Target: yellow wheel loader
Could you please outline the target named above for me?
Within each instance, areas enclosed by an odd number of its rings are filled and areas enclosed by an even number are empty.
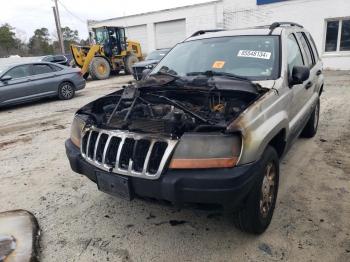
[[[85,46],[71,45],[71,50],[75,65],[81,68],[82,73],[86,79],[90,75],[94,79],[100,80],[109,78],[111,72],[117,74],[123,69],[126,75],[132,73],[132,65],[142,59],[141,46],[139,42],[128,40],[125,35],[125,28],[121,27],[105,27],[94,28],[90,35],[90,39],[93,44],[89,46]]]

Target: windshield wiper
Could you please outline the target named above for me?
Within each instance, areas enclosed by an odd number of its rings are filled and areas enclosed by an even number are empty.
[[[222,76],[232,78],[238,80],[251,82],[251,80],[242,76],[236,75],[231,73],[208,70],[209,71],[199,72],[192,72],[185,74],[188,76],[195,76],[202,75],[210,77],[217,76]]]

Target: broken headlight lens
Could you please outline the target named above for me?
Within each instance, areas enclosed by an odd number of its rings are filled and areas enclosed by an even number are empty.
[[[239,159],[242,145],[242,140],[240,135],[207,134],[200,134],[184,134],[176,148],[169,168],[174,169],[188,169],[211,168],[223,168],[235,166]]]
[[[86,123],[86,119],[83,119],[83,117],[78,115],[75,115],[71,128],[71,134],[70,138],[74,145],[75,145],[80,148],[81,139],[82,135],[83,128],[85,127]]]

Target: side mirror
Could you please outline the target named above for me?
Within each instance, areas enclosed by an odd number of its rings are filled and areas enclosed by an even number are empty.
[[[297,85],[297,84],[301,84],[309,78],[310,74],[310,70],[308,67],[304,66],[294,66],[292,71],[292,75],[290,83],[290,86]]]
[[[152,70],[153,69],[146,68],[148,69],[144,69],[142,72],[142,75],[141,80],[144,80],[149,74]]]
[[[11,76],[7,75],[3,76],[0,80],[3,82],[6,82],[11,80],[13,78]]]

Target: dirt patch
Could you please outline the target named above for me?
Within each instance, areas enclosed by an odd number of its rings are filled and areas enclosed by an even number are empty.
[[[2,150],[9,147],[16,145],[18,143],[26,143],[32,141],[32,138],[30,137],[22,137],[22,138],[10,140],[2,142],[0,142],[0,150]]]

